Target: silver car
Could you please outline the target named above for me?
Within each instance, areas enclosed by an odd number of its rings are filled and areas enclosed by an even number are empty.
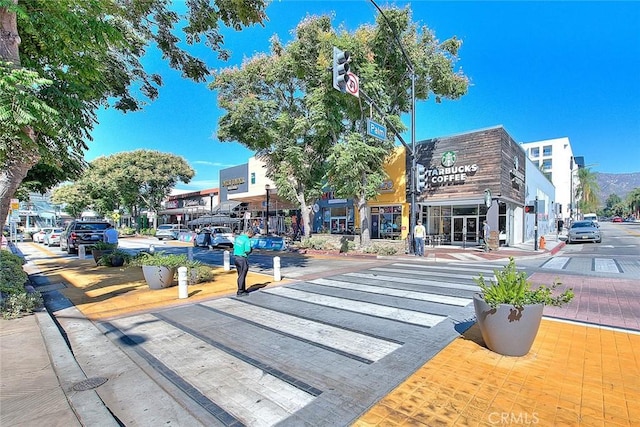
[[[588,220],[586,221],[576,221],[572,223],[570,228],[568,232],[568,238],[567,243],[571,243],[589,241],[593,241],[597,243],[601,243],[602,239],[601,232],[599,228],[593,221]]]

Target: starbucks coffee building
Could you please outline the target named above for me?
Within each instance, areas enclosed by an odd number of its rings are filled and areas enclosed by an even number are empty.
[[[531,189],[525,185],[527,161],[524,151],[503,128],[499,126],[464,134],[421,141],[416,144],[417,164],[424,166],[422,177],[426,186],[416,197],[418,216],[423,222],[430,236],[445,244],[468,245],[478,244],[481,236],[483,221],[487,220],[492,231],[499,231],[500,244],[507,245],[523,242],[526,237],[525,217],[523,209],[525,202],[538,196],[542,199],[552,200],[553,186],[542,191]],[[410,170],[410,163],[407,159],[407,170]]]

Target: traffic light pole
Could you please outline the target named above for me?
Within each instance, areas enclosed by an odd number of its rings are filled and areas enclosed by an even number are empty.
[[[407,64],[411,77],[411,148],[410,152],[411,158],[410,184],[411,202],[410,207],[409,244],[409,253],[414,253],[414,230],[416,222],[416,187],[417,189],[416,176],[417,160],[415,131],[416,127],[415,120],[416,111],[415,92],[415,83],[416,75],[415,70],[411,61],[400,42],[395,30],[382,10],[374,0],[369,0],[376,8],[387,23],[392,33],[397,44],[400,49]]]

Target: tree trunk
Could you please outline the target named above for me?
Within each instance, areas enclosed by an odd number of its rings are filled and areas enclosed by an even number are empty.
[[[0,224],[5,224],[10,206],[10,200],[31,167],[39,161],[40,157],[35,143],[37,138],[32,128],[26,127],[23,131],[34,144],[26,144],[18,140],[8,142],[8,146],[2,148],[4,155],[0,163]],[[0,8],[0,61],[12,63],[15,68],[21,67],[19,52],[20,39],[17,27],[17,17],[15,13],[9,11],[5,8]],[[13,0],[14,5],[18,5],[18,0]]]
[[[310,221],[310,217],[311,207],[307,205],[304,193],[300,192],[296,193],[296,198],[300,205],[300,209],[303,222],[304,232],[304,237],[306,238],[310,237],[311,232]]]
[[[369,225],[369,220],[366,199],[362,194],[357,200],[357,204],[360,220],[360,241],[361,247],[368,247],[371,243],[371,239]]]

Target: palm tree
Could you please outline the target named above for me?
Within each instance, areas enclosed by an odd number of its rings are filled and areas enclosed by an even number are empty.
[[[579,203],[580,210],[583,212],[595,212],[599,204],[597,193],[599,191],[599,187],[596,174],[588,167],[578,168],[578,173],[579,185],[577,189],[577,194],[580,200]]]

